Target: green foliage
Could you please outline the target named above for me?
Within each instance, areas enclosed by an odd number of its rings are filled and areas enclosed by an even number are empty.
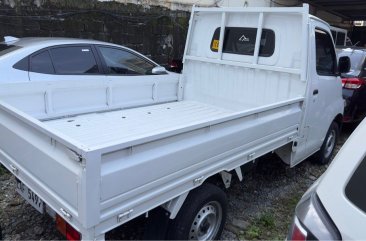
[[[269,212],[265,212],[267,213],[263,213],[260,217],[258,221],[259,224],[264,227],[269,228],[273,228],[277,225],[275,225],[275,220],[273,214]]]
[[[248,239],[257,239],[259,238],[261,233],[261,229],[257,226],[256,225],[252,225],[246,230],[245,234],[245,238]]]

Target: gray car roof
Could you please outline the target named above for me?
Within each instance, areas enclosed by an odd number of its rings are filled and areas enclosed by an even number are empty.
[[[10,44],[23,47],[41,47],[39,48],[46,47],[55,45],[72,44],[101,44],[115,46],[119,46],[117,45],[105,42],[93,40],[85,39],[64,38],[52,37],[28,37],[26,38],[21,38],[15,41],[8,42],[7,44]]]

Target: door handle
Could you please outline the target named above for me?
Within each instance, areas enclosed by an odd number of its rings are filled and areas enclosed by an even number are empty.
[[[317,95],[319,92],[318,88],[317,90],[316,88],[313,92],[313,95]]]

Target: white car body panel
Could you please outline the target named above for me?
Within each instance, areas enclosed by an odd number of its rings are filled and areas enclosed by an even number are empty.
[[[306,149],[306,137],[303,133],[308,130],[305,120],[309,120],[306,103],[313,99],[309,86],[318,78],[313,78],[314,65],[310,65],[308,52],[312,40],[308,5],[301,8],[193,8],[184,61],[185,66],[181,77],[172,74],[140,77],[104,78],[85,81],[33,81],[3,84],[0,95],[0,161],[60,215],[64,209],[72,216],[67,221],[82,233],[82,239],[103,238],[104,233],[199,186],[204,180],[223,171],[230,171],[269,152],[281,149],[283,154],[288,156],[286,162],[293,165],[312,154],[315,149],[319,149],[326,130],[319,136],[310,136],[316,138],[317,148]],[[255,55],[241,58],[232,54],[223,54],[220,47],[216,54],[209,49],[213,30],[219,26],[227,25],[274,29],[277,37],[275,51],[271,58],[259,57],[259,37],[256,42]],[[327,129],[336,116],[342,114],[343,105],[324,112],[327,116],[320,120],[323,128]],[[300,144],[296,147],[303,151],[300,157],[293,146],[294,141]],[[335,94],[323,90],[326,95]]]
[[[365,157],[366,155],[366,151],[364,142],[366,134],[366,123],[364,120],[357,128],[342,147],[328,169],[323,175],[321,180],[317,187],[316,191],[324,207],[327,211],[330,217],[341,234],[343,240],[364,240],[366,236],[366,232],[365,228],[366,222],[366,213],[361,210],[352,203],[345,195],[345,189],[348,182],[358,166]]]

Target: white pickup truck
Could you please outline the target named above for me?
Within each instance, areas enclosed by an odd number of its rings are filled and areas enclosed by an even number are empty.
[[[320,163],[328,162],[333,151],[342,119],[343,105],[339,72],[346,72],[349,65],[348,59],[340,59],[339,67],[328,23],[309,15],[308,5],[296,8],[193,8],[184,57],[184,69],[179,81],[155,78],[154,82],[141,79],[121,80],[117,78],[86,81],[33,81],[2,84],[0,91],[0,162],[15,175],[18,181],[18,188],[29,193],[28,200],[41,211],[45,211],[55,217],[69,239],[104,239],[107,232],[141,215],[146,215],[158,229],[166,228],[158,238],[211,240],[220,236],[226,219],[226,198],[224,192],[215,185],[218,177],[229,188],[232,174],[243,180],[241,166],[269,152],[275,152],[291,167],[318,151]],[[153,214],[158,209],[166,212],[168,218]]]

